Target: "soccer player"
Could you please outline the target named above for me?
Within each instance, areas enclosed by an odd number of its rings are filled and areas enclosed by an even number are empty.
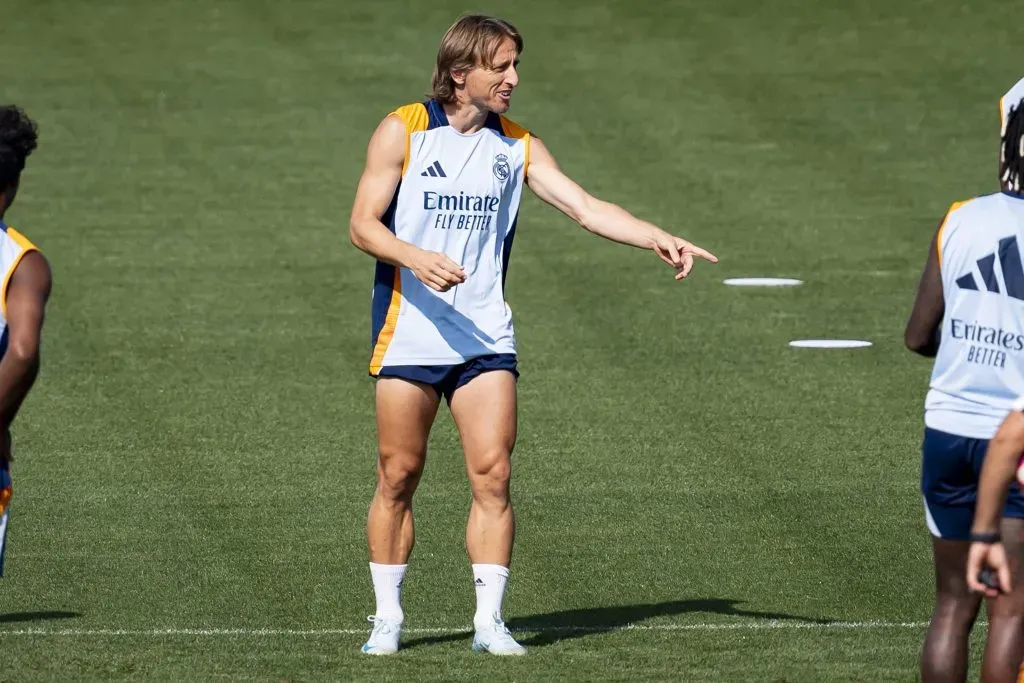
[[[26,159],[37,146],[36,125],[17,106],[2,106],[0,110],[0,274],[3,278],[0,290],[0,576],[3,569],[3,554],[12,489],[10,469],[12,445],[10,427],[23,401],[34,383],[39,367],[39,347],[45,307],[51,289],[51,276],[48,263],[32,243],[3,222],[4,215],[14,201]]]
[[[967,559],[979,476],[986,448],[1017,396],[1024,395],[1024,269],[1021,258],[1024,222],[1024,102],[1014,90],[1001,100],[1002,133],[999,171],[1002,192],[953,204],[942,220],[932,243],[905,334],[906,345],[915,352],[936,359],[926,400],[921,482],[927,525],[932,535],[936,583],[936,601],[920,662],[922,681],[964,681],[968,669],[968,637],[980,607],[981,596],[972,592],[966,579]],[[1002,619],[1006,601],[993,602],[989,645],[985,657],[988,672],[994,672],[994,662],[1020,661],[1020,623]],[[1019,539],[1024,532],[1024,496],[1014,489],[1001,509],[1003,537]]]
[[[509,495],[511,456],[516,437],[516,348],[511,313],[502,296],[523,185],[592,233],[620,243],[648,249],[674,269],[677,280],[688,276],[696,256],[715,263],[714,255],[587,193],[562,173],[545,143],[504,116],[519,82],[517,69],[524,41],[512,24],[494,17],[471,15],[460,18],[444,35],[437,56],[431,100],[398,108],[381,122],[370,140],[365,169],[358,186],[350,223],[351,242],[377,260],[372,307],[372,354],[369,373],[376,378],[376,409],[379,449],[377,487],[368,512],[370,571],[377,601],[372,630],[362,652],[387,655],[396,651],[404,618],[399,594],[414,541],[412,499],[424,467],[428,435],[441,399],[446,398],[461,438],[472,496],[466,538],[476,591],[474,651],[505,655],[525,654],[502,623],[501,608],[512,552],[515,522]]]

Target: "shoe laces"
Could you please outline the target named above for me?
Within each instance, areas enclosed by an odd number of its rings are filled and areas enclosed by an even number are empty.
[[[375,625],[372,628],[371,636],[389,634],[394,626],[394,622],[376,617],[377,616],[372,615],[367,617],[367,621]]]
[[[502,640],[515,642],[514,638],[511,632],[505,624],[503,620],[495,617],[492,627],[491,627],[497,637]]]

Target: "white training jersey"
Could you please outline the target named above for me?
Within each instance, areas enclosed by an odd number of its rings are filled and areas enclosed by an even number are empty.
[[[382,221],[399,239],[429,251],[442,252],[465,269],[466,281],[442,294],[419,282],[410,270],[378,262],[372,301],[372,353],[369,373],[376,376],[383,367],[410,365],[454,365],[487,354],[514,354],[516,350],[511,313],[504,299],[504,283],[529,159],[530,133],[501,115],[491,114],[483,130],[464,136],[450,126],[441,103],[432,101],[404,106],[393,112],[406,123],[407,147],[401,181]]]
[[[28,253],[37,249],[29,240],[12,228],[0,221],[0,275],[3,279],[0,288],[0,359],[5,354],[8,346],[7,303],[7,292],[11,277],[24,256]]]
[[[1024,197],[1008,193],[999,193],[953,204],[938,232],[937,243],[945,304],[940,343],[925,404],[925,422],[928,427],[969,438],[990,439],[1010,410],[1016,398],[1024,394],[1024,268],[1021,256],[1021,244],[1024,240]]]

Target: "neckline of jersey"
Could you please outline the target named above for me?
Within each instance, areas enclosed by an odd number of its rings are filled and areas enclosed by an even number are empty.
[[[463,133],[455,129],[449,122],[445,127],[458,137],[465,138],[473,138],[478,136],[490,129],[485,125],[475,132],[471,133]]]
[[[493,125],[488,125],[493,117],[497,118],[499,116],[493,112],[489,112],[482,126],[478,131],[471,133],[463,133],[459,131],[452,126],[442,103],[435,99],[428,101],[427,105],[428,111],[432,108],[429,104],[433,103],[437,120],[442,124],[440,127],[447,128],[456,135],[462,138],[473,138],[482,134],[487,130],[494,130]]]

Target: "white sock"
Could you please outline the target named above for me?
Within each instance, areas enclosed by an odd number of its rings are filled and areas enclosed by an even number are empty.
[[[491,625],[495,619],[501,619],[501,608],[507,581],[509,576],[509,569],[503,565],[485,564],[472,564],[477,602],[476,612],[474,618],[474,626],[478,629]]]
[[[376,600],[376,617],[401,623],[404,619],[400,597],[402,584],[407,568],[407,564],[397,565],[379,564],[371,562],[370,568]]]

